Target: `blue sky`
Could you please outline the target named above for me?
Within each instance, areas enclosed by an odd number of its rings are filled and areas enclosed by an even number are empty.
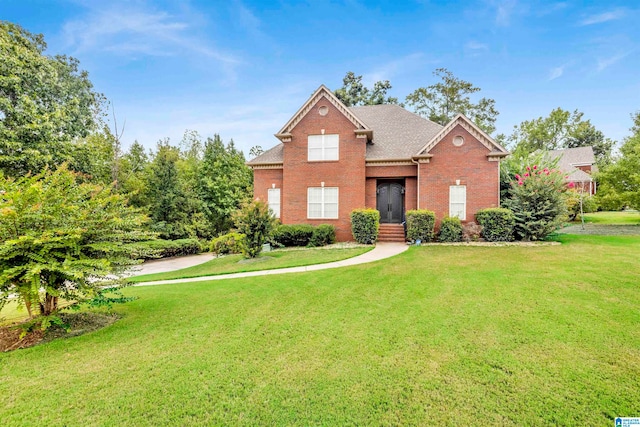
[[[119,122],[127,121],[123,141],[125,147],[136,139],[150,148],[161,138],[168,137],[177,144],[187,128],[207,137],[219,132],[225,142],[232,138],[245,153],[256,144],[268,149],[279,141],[273,136],[321,83],[335,90],[348,70],[363,75],[367,85],[384,78],[392,82],[392,95],[402,99],[416,88],[434,83],[433,69],[443,67],[482,89],[479,95],[495,99],[500,115],[497,122],[498,132],[509,133],[519,122],[546,115],[556,107],[581,110],[608,137],[621,141],[631,125],[630,113],[640,109],[640,4],[628,1],[556,1],[487,0],[475,1],[233,1],[88,1],[0,0],[0,19],[16,22],[32,32],[43,33],[51,54],[63,53],[77,57],[97,89],[112,100]]]

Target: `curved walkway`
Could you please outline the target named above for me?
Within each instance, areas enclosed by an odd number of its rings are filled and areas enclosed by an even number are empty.
[[[144,282],[133,285],[134,286],[145,286],[169,284],[204,281],[230,279],[268,275],[305,272],[312,271],[336,268],[367,263],[391,257],[399,254],[408,249],[408,245],[401,243],[378,243],[374,249],[361,255],[343,260],[328,263],[268,270],[226,274],[179,279]]]

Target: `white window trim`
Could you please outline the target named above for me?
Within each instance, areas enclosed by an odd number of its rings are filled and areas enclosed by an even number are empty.
[[[449,216],[452,217],[454,216],[452,212],[453,211],[452,207],[453,201],[452,202],[453,196],[453,192],[458,188],[462,188],[464,191],[464,200],[461,202],[455,202],[455,204],[463,204],[462,212],[462,216],[457,216],[461,220],[466,220],[466,214],[467,196],[466,185],[450,185],[449,204]]]
[[[340,145],[339,138],[339,134],[323,134],[319,135],[308,135],[308,154],[307,158],[309,162],[337,161],[339,160],[339,149]],[[309,141],[311,137],[320,137],[321,141],[321,159],[310,159],[310,146]],[[336,158],[327,159],[326,148],[326,141],[325,137],[334,135],[337,139]]]
[[[307,196],[307,219],[339,219],[339,187],[308,187]],[[336,217],[330,217],[326,216],[325,211],[325,191],[328,189],[336,189]],[[321,216],[310,216],[310,193],[312,189],[321,189]]]
[[[280,218],[281,212],[281,192],[280,188],[269,188],[268,191],[268,195],[267,200],[269,208],[273,214],[274,218]],[[277,189],[277,203],[273,202],[272,203],[272,199],[271,194],[276,192]],[[273,209],[274,205],[277,205],[277,210]]]

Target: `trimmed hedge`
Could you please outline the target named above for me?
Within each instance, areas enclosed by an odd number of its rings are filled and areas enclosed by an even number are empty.
[[[307,224],[282,224],[277,226],[270,240],[275,244],[273,245],[277,247],[308,246],[314,232],[314,227]]]
[[[213,240],[210,245],[210,251],[218,255],[227,254],[237,254],[242,253],[242,248],[246,238],[247,237],[243,234],[235,232],[232,232],[218,237]]]
[[[488,208],[478,211],[476,214],[476,218],[479,224],[483,227],[482,234],[485,240],[492,242],[509,241],[514,240],[515,216],[511,210],[503,208]]]
[[[361,244],[374,244],[377,240],[378,236],[380,215],[379,211],[374,209],[355,209],[350,214],[352,233],[353,236],[356,241]]]
[[[312,235],[308,245],[313,247],[329,245],[336,242],[335,228],[333,225],[325,224],[321,224],[316,227],[314,227]]]
[[[433,240],[434,236],[435,218],[435,214],[433,211],[425,210],[408,210],[406,214],[407,238],[412,241],[420,240],[423,242],[427,242]]]
[[[446,217],[442,220],[438,238],[440,242],[458,242],[462,241],[463,227],[459,218],[455,217]]]
[[[159,239],[147,241],[131,243],[132,251],[132,258],[137,259],[150,259],[163,258],[196,254],[202,252],[203,248],[200,242],[196,239],[190,239],[168,240]]]

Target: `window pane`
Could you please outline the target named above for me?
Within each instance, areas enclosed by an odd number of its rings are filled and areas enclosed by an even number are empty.
[[[309,203],[321,203],[322,201],[322,188],[317,187],[319,188],[310,187],[309,189],[308,187],[308,199]]]
[[[334,187],[330,187],[323,189],[325,190],[324,199],[325,203],[337,203],[338,201],[338,188]]]
[[[338,148],[339,140],[339,135],[335,134],[331,134],[327,135],[324,135],[325,139],[324,138],[325,148]]]
[[[324,218],[338,218],[338,204],[336,203],[326,203],[325,206],[325,213]]]
[[[324,156],[324,160],[338,160],[339,158],[339,152],[337,147],[333,148],[325,148]]]
[[[308,217],[311,218],[322,218],[322,205],[319,203],[309,203],[308,208]]]
[[[464,214],[464,204],[456,203],[451,203],[450,208],[450,216],[453,217],[457,217],[461,219],[464,219],[465,215]]]
[[[308,145],[309,149],[315,148],[316,149],[322,148],[322,135],[309,135],[308,140]]]

